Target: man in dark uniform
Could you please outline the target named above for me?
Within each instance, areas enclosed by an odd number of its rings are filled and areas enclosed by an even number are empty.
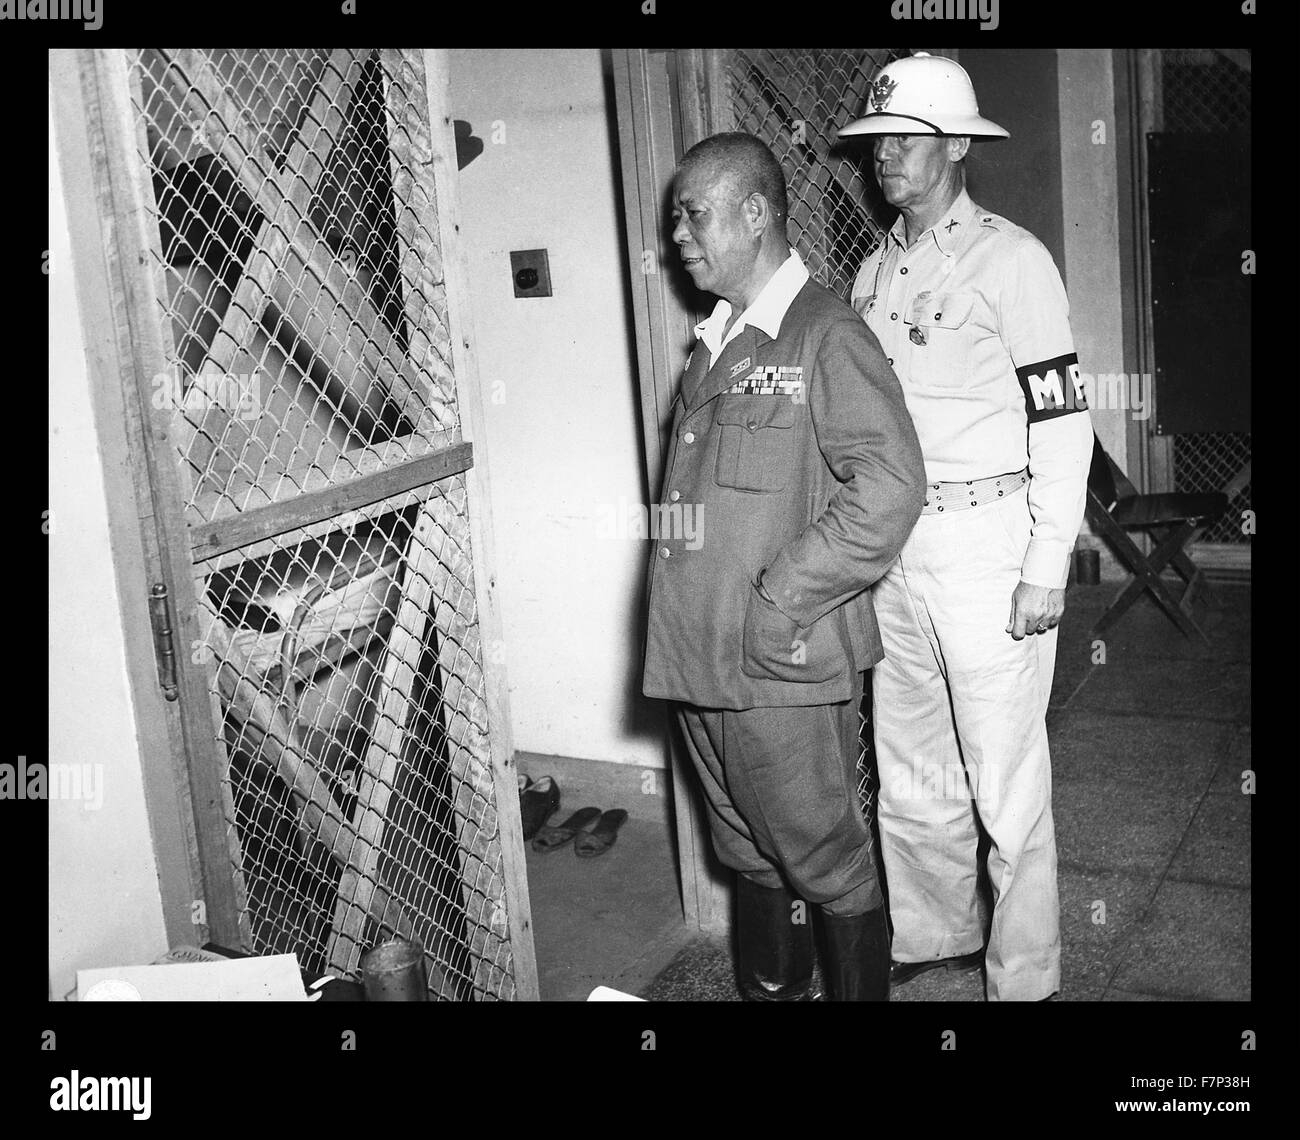
[[[924,498],[924,464],[901,388],[874,335],[847,305],[813,281],[786,238],[787,192],[781,167],[760,139],[730,132],[706,139],[684,155],[674,183],[674,241],[696,287],[722,298],[702,325],[676,399],[659,518],[693,507],[696,533],[690,543],[660,529],[652,557],[644,693],[674,702],[685,745],[703,784],[716,852],[737,873],[741,989],[755,1000],[802,1000],[810,996],[814,944],[798,898],[820,906],[827,935],[826,986],[831,1000],[888,1000],[889,940],[871,840],[857,797],[858,713],[864,672],[882,657],[869,586],[887,572],[919,516]]]

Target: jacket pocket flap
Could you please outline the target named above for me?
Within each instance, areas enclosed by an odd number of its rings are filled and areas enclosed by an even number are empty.
[[[798,413],[798,406],[790,395],[776,393],[768,395],[725,395],[720,397],[715,417],[716,423],[740,425],[751,431],[768,427],[788,428],[795,424]]]
[[[914,300],[909,317],[909,323],[924,326],[954,329],[963,325],[970,315],[974,301],[974,294],[967,292],[955,292],[937,296],[919,297]]]

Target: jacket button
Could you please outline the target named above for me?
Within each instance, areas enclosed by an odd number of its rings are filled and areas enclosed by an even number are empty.
[[[695,437],[694,432],[688,431],[683,434],[682,438],[683,442],[689,444],[694,442]]]
[[[897,320],[898,316],[899,315],[895,312],[890,314],[890,319],[893,320]]]
[[[666,546],[660,548],[660,553],[661,557],[666,559],[671,557],[672,552],[670,548]]]
[[[753,420],[749,420],[746,425],[747,429],[751,432],[755,431],[757,427],[757,421]]]
[[[889,365],[893,366],[894,360],[892,357],[889,357],[888,360]]]
[[[677,490],[672,490],[670,493],[669,498],[671,502],[677,502],[680,498],[680,492]]]

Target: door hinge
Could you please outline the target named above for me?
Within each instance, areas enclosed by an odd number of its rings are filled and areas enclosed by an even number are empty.
[[[156,583],[151,588],[149,598],[150,614],[159,682],[166,700],[175,701],[178,697],[176,665],[168,603],[168,590],[164,583]]]

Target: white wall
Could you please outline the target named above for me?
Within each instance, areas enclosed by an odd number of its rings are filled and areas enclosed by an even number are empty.
[[[665,762],[658,708],[639,697],[645,541],[600,535],[601,520],[616,519],[620,505],[639,509],[645,499],[635,366],[613,122],[598,50],[459,50],[451,52],[452,114],[470,122],[485,151],[460,173],[461,231],[466,242],[490,462],[500,596],[515,747],[527,751],[658,767]],[[547,248],[554,296],[522,299],[513,296],[509,250]]]
[[[1071,307],[1071,319],[1081,371],[1093,374],[1132,373],[1137,362],[1124,359],[1122,316],[1123,298],[1120,279],[1117,139],[1111,54],[1108,50],[1058,49],[1058,77],[1060,108],[1061,176],[1066,267]],[[1097,435],[1121,469],[1126,466],[1126,408],[1101,407],[1090,410]]]
[[[1122,470],[1130,470],[1127,435],[1128,417],[1150,415],[1151,386],[1145,379],[1131,380],[1139,364],[1125,357],[1123,338],[1123,293],[1121,287],[1117,137],[1111,51],[1094,49],[1058,49],[1062,200],[1064,223],[1065,271],[1070,301],[1070,320],[1081,371],[1096,376],[1124,373],[1131,378],[1120,406],[1104,406],[1095,396],[1090,412],[1094,429],[1103,446]],[[1101,553],[1101,574],[1109,580],[1127,577],[1106,543],[1095,537],[1085,516],[1077,546],[1098,548]]]
[[[101,765],[103,802],[96,810],[82,801],[53,798],[49,804],[49,968],[52,993],[57,1000],[75,985],[76,968],[149,962],[168,947],[145,800],[120,619],[118,589],[110,550],[107,508],[99,447],[94,427],[83,331],[76,298],[62,176],[55,153],[52,110],[50,117],[49,200],[50,283],[49,364],[50,370],[49,503],[51,514],[49,600],[49,762]],[[28,756],[29,764],[47,758]]]

